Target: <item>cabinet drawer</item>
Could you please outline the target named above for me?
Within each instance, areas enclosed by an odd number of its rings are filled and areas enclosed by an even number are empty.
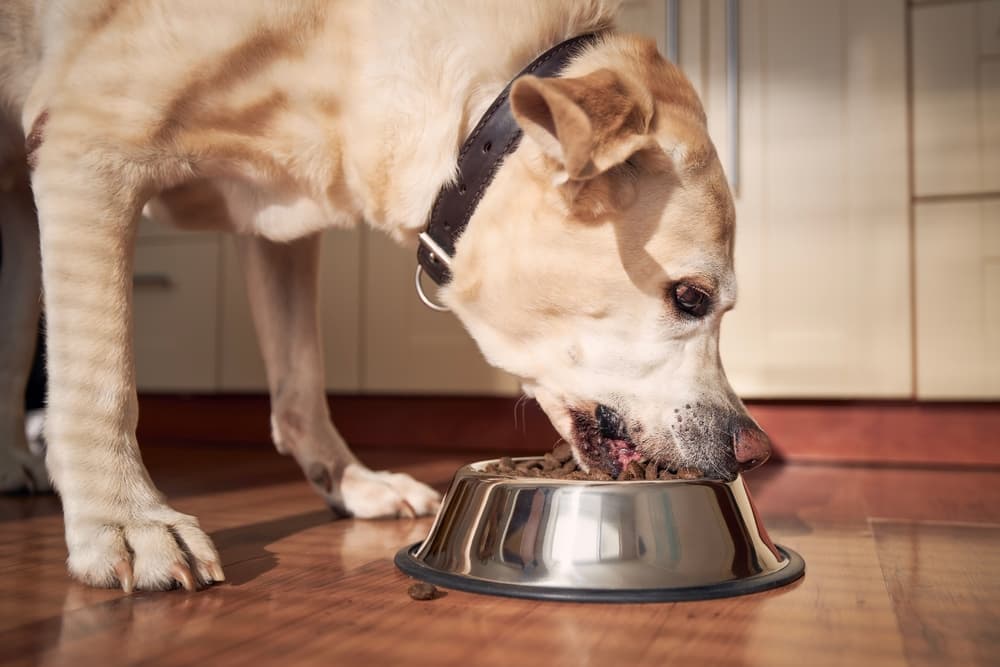
[[[1000,399],[1000,200],[919,204],[916,209],[916,296],[918,397],[928,399]]]
[[[141,242],[136,246],[133,286],[134,338],[137,384],[141,391],[197,391],[214,390],[217,386],[216,357],[216,334],[218,323],[218,266],[219,240],[213,236],[189,240]]]

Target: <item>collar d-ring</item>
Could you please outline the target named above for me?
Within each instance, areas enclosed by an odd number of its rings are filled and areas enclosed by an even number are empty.
[[[421,279],[424,271],[423,265],[418,264],[416,268],[415,281],[415,285],[416,291],[422,303],[431,309],[440,312],[450,312],[449,308],[433,301],[425,294]]]

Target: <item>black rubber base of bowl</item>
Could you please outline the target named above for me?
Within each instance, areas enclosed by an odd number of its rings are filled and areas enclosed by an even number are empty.
[[[769,590],[786,585],[802,577],[805,572],[805,563],[799,553],[776,544],[778,550],[788,559],[788,563],[781,569],[775,572],[739,580],[723,582],[714,585],[674,588],[632,589],[596,589],[536,586],[493,582],[436,570],[415,558],[414,554],[421,544],[416,543],[400,550],[394,560],[396,566],[404,573],[414,578],[446,588],[474,593],[530,599],[585,602],[628,603],[693,601],[736,596]]]

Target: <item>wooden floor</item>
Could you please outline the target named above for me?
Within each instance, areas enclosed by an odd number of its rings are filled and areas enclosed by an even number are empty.
[[[430,520],[335,521],[299,478],[293,464],[261,448],[147,447],[146,456],[154,477],[180,510],[198,515],[220,550],[229,581],[198,593],[132,594],[88,589],[67,580],[58,503],[52,498],[0,498],[0,664],[49,665],[133,664],[192,665],[559,665],[1000,665],[1000,471],[902,469],[771,464],[748,478],[754,497],[774,540],[800,551],[807,563],[806,578],[784,589],[735,599],[679,604],[609,605],[533,602],[452,592],[433,602],[416,602],[407,597],[408,580],[390,563],[396,548],[423,538]],[[370,452],[365,458],[378,467],[392,464],[442,488],[465,456],[438,453],[430,457],[397,452]]]

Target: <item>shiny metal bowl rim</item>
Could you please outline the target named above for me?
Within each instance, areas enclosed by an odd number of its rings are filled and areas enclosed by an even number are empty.
[[[431,567],[415,556],[424,542],[418,542],[401,548],[395,556],[394,563],[403,573],[420,580],[454,590],[516,598],[581,602],[632,603],[692,601],[736,596],[765,591],[789,584],[801,578],[805,572],[805,560],[795,551],[782,545],[773,544],[785,560],[781,568],[773,572],[760,574],[743,579],[698,586],[637,589],[618,589],[545,586],[490,581],[473,576],[444,571]],[[456,472],[454,477],[469,473],[513,486],[559,486],[568,485],[601,486],[630,484],[715,484],[729,486],[741,481],[739,477],[731,482],[702,478],[689,480],[683,479],[655,480],[569,480],[486,472],[481,468],[500,459],[489,459],[463,465]],[[533,460],[541,457],[512,457],[514,461]],[[434,522],[435,526],[440,516],[440,511]]]
[[[394,559],[395,566],[408,576],[442,587],[465,592],[526,599],[595,603],[655,603],[695,601],[731,597],[766,591],[788,585],[805,575],[805,562],[797,552],[781,545],[774,545],[786,560],[785,565],[778,571],[745,579],[702,586],[637,589],[570,588],[493,582],[474,577],[446,572],[430,567],[414,556],[423,542],[417,542],[399,550]]]

